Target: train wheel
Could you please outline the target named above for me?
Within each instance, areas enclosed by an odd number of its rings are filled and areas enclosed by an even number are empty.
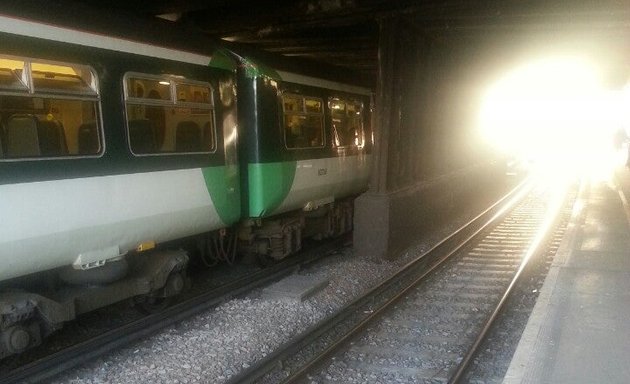
[[[188,280],[182,271],[178,272],[172,272],[169,276],[164,286],[160,289],[145,295],[138,296],[134,298],[134,304],[140,312],[147,314],[156,313],[162,311],[168,307],[174,302],[176,297],[180,294],[190,285]]]
[[[36,321],[28,321],[15,324],[5,329],[0,330],[0,359],[10,355],[22,353],[26,350],[35,346],[41,344],[41,329],[39,325]]]

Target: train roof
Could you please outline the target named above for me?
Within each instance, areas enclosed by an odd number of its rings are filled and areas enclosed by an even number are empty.
[[[14,1],[3,2],[0,6],[0,32],[8,33],[112,50],[203,65],[207,65],[232,70],[236,69],[236,62],[227,54],[218,41],[157,18],[142,18],[130,14],[108,13],[104,14],[79,3],[62,0],[53,0],[45,1],[35,0],[26,2]]]
[[[225,41],[211,38],[197,30],[155,17],[140,17],[131,13],[98,11],[77,1],[63,0],[10,0],[0,3],[0,31],[81,44],[145,55],[214,66],[226,69],[234,69],[237,64],[234,59],[238,60],[240,65],[245,65],[253,76],[264,75],[282,80],[307,83],[312,79],[320,84],[324,83],[349,85],[354,93],[368,93],[373,79],[368,79],[349,69],[301,58],[289,57],[260,50],[250,45]]]

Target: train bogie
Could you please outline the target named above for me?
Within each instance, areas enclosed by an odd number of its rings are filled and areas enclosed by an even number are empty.
[[[69,267],[61,270],[58,277],[64,282],[64,288],[60,290],[24,291],[18,290],[0,294],[0,358],[23,351],[39,344],[42,338],[61,327],[65,321],[73,320],[76,316],[125,299],[133,298],[141,307],[149,307],[165,301],[183,291],[186,279],[185,272],[189,256],[183,251],[162,251],[141,254],[132,258],[108,262],[98,268],[80,272]]]

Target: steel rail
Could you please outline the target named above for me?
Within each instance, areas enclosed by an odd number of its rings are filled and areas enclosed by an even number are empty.
[[[234,376],[226,384],[253,383],[277,366],[278,362],[292,356],[344,320],[356,313],[356,309],[367,304],[375,297],[388,289],[429,259],[432,264],[404,290],[389,300],[379,308],[373,311],[342,336],[338,338],[328,347],[314,357],[283,381],[283,384],[294,383],[329,357],[340,347],[365,327],[389,306],[398,300],[452,256],[490,226],[502,217],[527,194],[531,186],[530,181],[526,180],[520,184],[498,201],[419,256],[405,265],[396,273],[373,288],[361,297],[348,304],[333,316],[314,326],[296,339],[292,340],[250,368]],[[481,222],[492,214],[489,219],[447,252],[442,249],[455,240],[472,226]]]
[[[170,325],[198,314],[231,298],[292,273],[301,267],[314,262],[324,257],[329,252],[340,247],[347,240],[347,236],[342,236],[332,241],[295,255],[283,262],[253,273],[248,274],[211,290],[174,305],[158,313],[152,314],[131,322],[120,327],[69,347],[11,371],[6,375],[0,378],[0,384],[37,383],[84,363],[113,350],[122,347],[142,338],[147,337]]]
[[[521,277],[529,262],[534,256],[543,252],[550,237],[553,233],[553,229],[557,225],[563,205],[563,199],[556,199],[548,217],[538,231],[536,236],[529,247],[518,268],[496,306],[484,323],[482,329],[462,360],[458,365],[456,370],[449,380],[447,384],[455,384],[460,382],[463,378],[470,364],[497,318]]]

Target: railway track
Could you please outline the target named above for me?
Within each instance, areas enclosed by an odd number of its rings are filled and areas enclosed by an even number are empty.
[[[290,274],[319,260],[349,241],[347,235],[312,248],[272,266],[234,278],[213,289],[194,296],[180,302],[162,311],[145,316],[81,342],[75,344],[11,370],[0,370],[0,384],[35,383],[48,379],[62,372],[84,363],[108,352],[149,336],[170,325],[205,311],[227,300]]]
[[[480,345],[472,363],[469,367],[464,378],[464,382],[475,383],[502,383],[514,353],[529,319],[529,315],[535,306],[538,296],[557,252],[566,234],[570,221],[575,219],[571,204],[567,204],[561,215],[561,221],[551,237],[544,253],[531,260],[528,264],[527,268],[498,318],[494,323],[484,342]],[[577,191],[570,191],[568,198],[573,202],[578,198]]]
[[[320,324],[255,366],[232,379],[229,383],[291,383],[303,381],[321,383],[410,382],[414,383],[457,382],[462,378],[470,361],[530,259],[544,251],[565,200],[564,195],[523,187],[475,219],[364,296],[349,305],[341,312]]]

